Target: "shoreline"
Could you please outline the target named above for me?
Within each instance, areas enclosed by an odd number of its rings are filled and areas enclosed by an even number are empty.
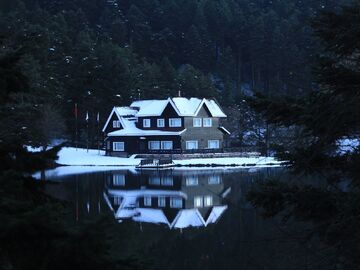
[[[77,149],[70,147],[63,147],[58,154],[58,159],[54,162],[59,166],[99,166],[134,167],[140,164],[141,158],[127,157],[129,158],[119,157],[105,156],[104,151],[100,151],[93,149],[88,150],[79,148]],[[218,157],[214,158],[197,158],[173,160],[175,167],[242,167],[271,166],[282,166],[284,162],[276,160],[274,157]]]

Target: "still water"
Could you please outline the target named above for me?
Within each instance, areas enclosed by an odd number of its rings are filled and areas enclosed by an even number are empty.
[[[149,258],[150,269],[321,269],[315,247],[301,240],[299,231],[303,230],[305,225],[298,224],[284,225],[279,218],[265,219],[261,216],[261,211],[253,208],[246,198],[246,192],[257,183],[270,177],[279,179],[287,177],[287,172],[282,168],[216,169],[207,168],[185,169],[178,168],[160,171],[137,171],[133,169],[101,168],[86,172],[66,167],[66,173],[48,172],[47,179],[58,181],[59,185],[50,186],[48,192],[60,198],[71,202],[73,219],[80,222],[105,214],[111,216],[118,224],[115,230],[124,233],[118,247],[119,256],[125,256],[134,253],[141,254],[145,259]]]

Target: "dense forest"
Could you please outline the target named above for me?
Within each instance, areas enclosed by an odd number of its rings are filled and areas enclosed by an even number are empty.
[[[53,165],[61,145],[44,152],[29,153],[24,146],[46,146],[55,138],[71,138],[74,133],[74,104],[78,104],[81,118],[85,119],[85,112],[89,111],[91,121],[95,122],[95,115],[100,112],[102,122],[113,105],[125,105],[137,98],[160,98],[175,95],[180,91],[183,96],[216,97],[229,111],[236,110],[232,119],[245,122],[255,117],[265,126],[275,126],[295,135],[286,146],[278,144],[277,153],[280,158],[287,161],[289,171],[295,174],[282,183],[276,179],[262,181],[246,197],[268,217],[282,215],[284,228],[289,220],[309,224],[302,240],[316,239],[335,255],[333,269],[359,269],[359,207],[359,145],[350,144],[352,139],[358,140],[360,132],[359,55],[360,8],[358,3],[348,8],[343,8],[349,1],[323,1],[177,0],[158,1],[52,0],[43,1],[24,0],[20,1],[1,1],[0,8],[0,269],[55,269],[74,268],[101,269],[145,269],[150,264],[139,259],[137,251],[120,258],[114,252],[116,243],[124,243],[124,235],[138,235],[134,228],[111,235],[116,222],[102,217],[94,222],[75,223],[69,212],[69,205],[44,193],[46,183],[35,182],[30,174]],[[326,182],[323,187],[292,180],[300,176],[317,176]],[[341,148],[343,141],[350,142],[348,147]],[[84,133],[84,121],[79,128]],[[324,255],[324,266],[328,258]]]
[[[81,119],[85,119],[85,113],[89,110],[91,131],[95,129],[95,117],[99,111],[102,124],[113,105],[128,105],[131,100],[142,98],[162,98],[177,95],[180,90],[183,96],[214,97],[225,107],[232,107],[236,104],[249,115],[248,108],[242,103],[243,97],[259,92],[272,96],[283,94],[301,95],[316,87],[311,74],[312,66],[320,46],[308,22],[322,10],[335,10],[348,1],[271,1],[201,0],[141,1],[111,0],[67,1],[16,0],[1,2],[0,11],[1,54],[21,52],[20,67],[29,80],[30,90],[25,97],[21,97],[21,104],[12,104],[19,110],[29,98],[37,105],[33,112],[39,120],[36,125],[24,125],[27,129],[40,126],[41,145],[51,138],[62,136],[73,139],[75,126],[73,114],[74,104],[78,104]],[[85,121],[80,121],[81,141],[85,140]],[[245,120],[242,124],[244,132],[247,128]]]

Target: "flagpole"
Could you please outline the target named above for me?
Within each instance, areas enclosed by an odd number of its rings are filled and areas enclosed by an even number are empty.
[[[86,122],[87,136],[87,141],[86,139],[87,143],[87,154],[89,150],[89,126],[88,128],[89,124],[88,126],[89,117],[88,110],[86,113]]]
[[[97,116],[97,132],[98,148],[98,155],[100,155],[100,131],[99,126],[100,116],[98,111]]]
[[[78,148],[78,110],[77,103],[75,103],[74,113],[75,115],[75,140],[76,152]]]

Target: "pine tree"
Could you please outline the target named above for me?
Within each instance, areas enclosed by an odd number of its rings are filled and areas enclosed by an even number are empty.
[[[249,194],[249,199],[257,206],[264,208],[266,216],[271,216],[286,212],[286,219],[293,217],[297,220],[311,222],[313,226],[310,235],[315,235],[331,247],[335,249],[341,268],[357,268],[359,261],[358,254],[360,250],[356,240],[360,236],[359,223],[360,196],[358,188],[360,176],[357,168],[360,158],[360,146],[359,142],[360,130],[360,64],[359,57],[360,41],[354,37],[359,36],[360,22],[360,8],[358,4],[350,7],[344,7],[340,13],[324,13],[313,21],[314,31],[323,43],[324,49],[319,58],[315,73],[319,87],[307,95],[300,97],[278,97],[271,101],[263,95],[252,101],[253,107],[264,115],[270,123],[286,126],[297,126],[301,128],[301,135],[294,143],[293,147],[281,153],[280,157],[287,161],[295,173],[320,175],[327,181],[324,188],[313,185],[307,185],[283,183],[272,181],[262,183],[259,188]],[[350,139],[354,139],[353,144],[344,148],[344,144]],[[347,189],[341,185],[346,182]]]

